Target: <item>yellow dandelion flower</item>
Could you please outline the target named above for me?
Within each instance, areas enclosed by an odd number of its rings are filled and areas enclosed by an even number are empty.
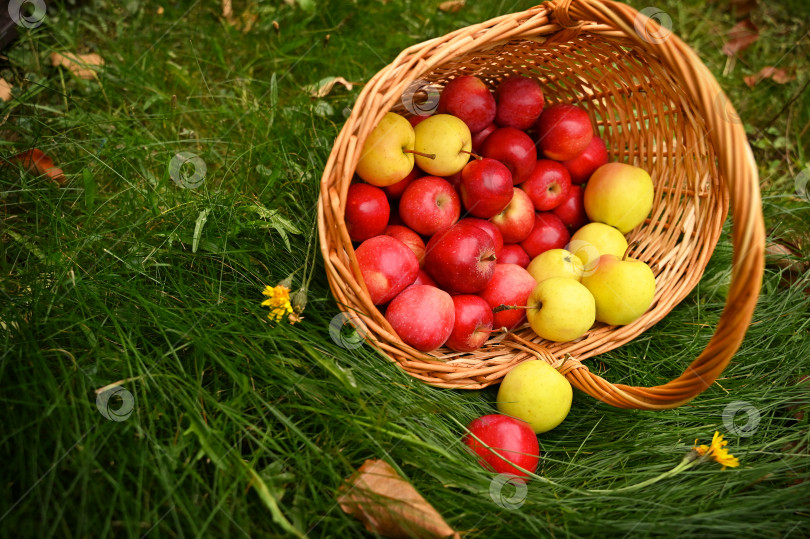
[[[284,315],[292,313],[293,309],[290,300],[290,288],[280,284],[274,287],[266,286],[262,294],[269,297],[260,304],[263,306],[267,306],[271,308],[268,318],[277,322],[281,320]]]
[[[692,447],[702,459],[712,459],[722,465],[724,470],[727,467],[735,467],[739,466],[739,460],[728,452],[727,446],[728,442],[716,431],[709,446],[703,445]],[[697,444],[697,439],[694,443]]]

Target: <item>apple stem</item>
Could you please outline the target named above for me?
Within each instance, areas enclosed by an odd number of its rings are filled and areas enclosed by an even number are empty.
[[[635,240],[629,244],[624,253],[621,261],[625,261],[627,258],[631,249],[639,245],[640,241],[639,240]]]
[[[413,150],[408,149],[404,149],[403,152],[406,153],[411,153],[415,155],[417,155],[430,159],[434,159],[436,158],[436,154],[429,154]]]
[[[481,160],[482,158],[483,157],[470,151],[462,150],[461,149],[460,153],[466,153],[477,160]]]
[[[526,306],[510,305],[506,305],[502,304],[497,307],[493,309],[493,313],[496,313],[508,310],[525,309],[532,309],[537,307]]]

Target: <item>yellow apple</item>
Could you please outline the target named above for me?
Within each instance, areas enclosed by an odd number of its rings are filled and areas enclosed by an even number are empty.
[[[436,176],[450,176],[462,170],[469,161],[471,146],[471,136],[470,131],[465,122],[454,116],[447,114],[436,114],[418,123],[415,129],[415,142],[414,147],[416,164],[428,174]]]
[[[372,185],[380,187],[384,187],[398,182],[404,178],[412,171],[414,163],[414,154],[409,152],[414,149],[415,136],[413,128],[408,120],[397,114],[389,111],[371,132],[365,142],[355,171],[363,180]]]
[[[583,284],[573,278],[565,277],[551,277],[538,284],[529,296],[527,303],[527,317],[530,325],[537,335],[548,340],[560,342],[572,341],[584,335],[591,327],[595,320],[595,304],[594,297]]]
[[[591,221],[604,223],[616,227],[621,233],[627,233],[644,221],[651,211],[654,194],[654,187],[650,176],[644,169],[628,164],[615,162],[603,165],[594,172],[586,185],[584,193],[584,206],[587,214]]]
[[[568,250],[580,258],[583,264],[584,273],[591,273],[596,267],[599,257],[605,254],[612,254],[621,258],[627,249],[628,244],[623,234],[615,228],[606,224],[593,222],[585,225],[574,233],[568,246]]]
[[[603,255],[593,273],[583,276],[582,283],[591,293],[595,299],[597,320],[612,325],[622,325],[632,323],[648,310],[654,299],[656,283],[654,274],[647,264],[636,259],[628,258],[622,259],[613,255]]]
[[[501,383],[497,397],[497,408],[501,413],[527,422],[537,434],[549,431],[559,425],[569,413],[573,396],[572,388],[567,379],[543,360],[528,360],[517,365],[509,371]]]
[[[542,253],[534,258],[526,269],[532,276],[538,284],[547,279],[553,277],[568,277],[580,281],[583,271],[583,265],[581,260],[572,253],[564,249],[552,249]]]

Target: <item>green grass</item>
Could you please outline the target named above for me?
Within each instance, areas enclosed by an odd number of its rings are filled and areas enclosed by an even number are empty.
[[[17,537],[190,536],[287,536],[292,530],[318,537],[362,536],[363,525],[342,513],[335,499],[342,480],[369,458],[386,458],[458,529],[473,537],[704,535],[806,536],[810,531],[810,480],[808,417],[809,393],[796,379],[810,373],[808,273],[786,286],[780,269],[769,265],[755,317],[742,347],[718,382],[688,405],[666,412],[620,411],[577,392],[571,414],[561,427],[540,437],[543,459],[539,473],[558,485],[530,482],[525,502],[519,510],[503,509],[490,496],[491,477],[461,448],[462,423],[494,411],[495,388],[474,392],[438,390],[410,378],[367,346],[348,351],[334,343],[327,328],[339,310],[330,293],[318,252],[314,215],[320,174],[357,88],[314,101],[302,88],[332,74],[363,82],[409,45],[500,14],[530,7],[534,2],[472,2],[455,16],[436,11],[437,2],[316,1],[317,10],[266,2],[250,5],[259,18],[250,33],[242,33],[218,20],[218,1],[166,3],[160,16],[155,3],[88,2],[71,12],[51,5],[43,26],[23,33],[0,65],[0,75],[17,87],[16,100],[0,107],[0,157],[37,147],[53,155],[70,179],[63,189],[11,166],[0,169],[2,210],[0,399],[2,403],[0,535]],[[730,67],[719,49],[735,18],[721,4],[666,1],[657,6],[672,16],[673,30],[695,48],[729,94],[744,120],[760,167],[769,235],[807,246],[808,203],[795,195],[795,178],[808,166],[810,103],[807,92],[808,10],[802,1],[763,5],[752,15],[763,36]],[[730,272],[731,248],[726,232],[699,286],[664,320],[631,343],[593,361],[593,368],[613,382],[655,386],[677,375],[705,346],[722,311]],[[727,434],[741,467],[725,470],[707,464],[634,493],[588,494],[584,490],[621,488],[673,468],[696,440],[708,443],[715,429]],[[268,323],[260,291],[303,266],[314,270],[303,324]],[[80,81],[50,67],[51,51],[101,52],[108,64],[99,81]],[[169,161],[178,152],[193,152],[207,165],[207,175],[198,189],[181,189],[169,178]],[[96,389],[118,382],[135,397],[131,416],[121,421],[106,420],[96,405]],[[737,402],[754,408],[762,419],[752,436],[736,436],[724,426],[723,413]],[[750,90],[741,80],[765,66],[796,67],[796,80],[782,86],[766,80]],[[289,248],[275,227],[289,220]],[[798,401],[806,412],[800,421],[786,407]]]

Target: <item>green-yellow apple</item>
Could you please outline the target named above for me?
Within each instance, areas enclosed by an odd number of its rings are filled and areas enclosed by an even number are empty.
[[[614,162],[602,165],[591,176],[586,186],[584,194],[584,205],[587,214],[592,221],[604,223],[616,227],[621,233],[627,233],[643,222],[650,212],[653,204],[654,189],[652,180],[648,172],[638,167],[622,163]]]
[[[539,283],[529,296],[527,303],[527,316],[530,325],[538,336],[551,341],[564,342],[575,340],[585,334],[594,323],[596,310],[594,298],[590,291],[581,283],[573,278],[565,277],[551,277]]]
[[[572,253],[564,249],[552,249],[542,253],[534,258],[526,269],[538,283],[552,277],[569,277],[580,282],[583,271],[583,265],[581,260]]]
[[[656,284],[654,274],[647,264],[636,259],[628,258],[623,259],[609,254],[601,256],[594,272],[583,276],[582,283],[591,293],[595,299],[597,320],[612,325],[623,325],[633,322],[648,310],[653,301]]]
[[[573,396],[572,388],[567,379],[543,360],[529,360],[521,363],[510,370],[501,383],[497,397],[497,408],[501,413],[524,421],[529,424],[534,432],[538,434],[549,431],[559,425],[569,413]]]
[[[568,246],[568,250],[576,255],[583,263],[584,273],[591,273],[596,267],[599,257],[605,254],[612,254],[618,257],[622,257],[627,249],[628,245],[627,241],[622,233],[614,227],[601,223],[594,222],[585,225],[574,233]]]
[[[432,175],[446,177],[457,173],[463,169],[470,159],[471,143],[471,136],[469,128],[460,118],[447,114],[436,114],[417,124],[415,130],[415,140],[414,147],[416,164],[425,172]]]
[[[413,170],[414,156],[412,152],[414,148],[415,138],[414,130],[409,121],[396,113],[388,112],[371,132],[365,142],[355,171],[365,182],[378,187],[383,187],[392,185],[402,180]]]

